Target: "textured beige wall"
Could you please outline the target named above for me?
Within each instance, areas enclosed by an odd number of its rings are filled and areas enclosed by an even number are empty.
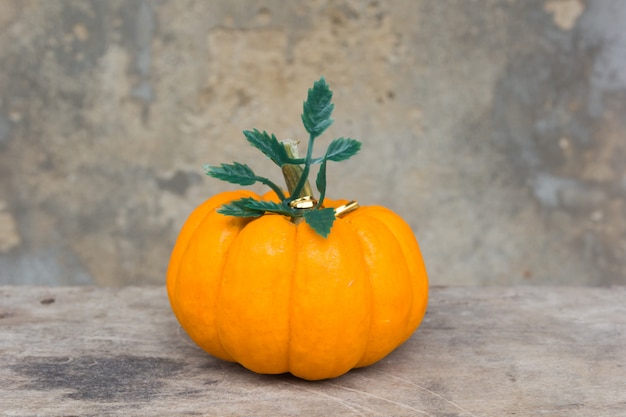
[[[0,283],[17,283],[125,285],[163,282],[169,254],[180,227],[192,208],[210,195],[231,187],[203,175],[202,164],[241,161],[279,181],[279,171],[247,145],[240,131],[253,128],[266,129],[281,138],[305,138],[298,116],[308,87],[323,74],[335,92],[335,123],[322,138],[345,136],[361,139],[365,146],[355,159],[329,167],[329,196],[358,199],[362,204],[383,204],[397,211],[410,223],[419,239],[433,284],[510,284],[523,283],[602,284],[626,282],[626,35],[626,4],[620,0],[474,1],[395,0],[391,1],[321,0],[303,2],[267,1],[40,1],[0,0]]]

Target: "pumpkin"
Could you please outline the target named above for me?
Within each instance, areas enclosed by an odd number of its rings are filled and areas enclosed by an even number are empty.
[[[426,311],[428,292],[427,275],[418,244],[409,226],[396,214],[381,206],[360,207],[345,200],[324,200],[323,204],[309,196],[290,198],[278,188],[262,196],[246,190],[224,192],[211,197],[194,210],[182,228],[173,250],[167,273],[167,290],[173,312],[192,340],[210,354],[223,360],[237,362],[252,371],[264,374],[290,373],[303,379],[316,380],[337,377],[356,367],[367,366],[380,360],[409,338],[420,323]],[[303,168],[294,164],[283,164],[295,179],[287,180],[290,191],[297,190],[299,196],[310,193],[310,187],[305,183],[297,189],[307,165]],[[207,172],[219,176],[223,165]],[[332,215],[330,229],[324,225],[328,214]],[[291,148],[286,161],[296,162]],[[326,212],[321,227],[318,212]],[[288,215],[301,212],[316,214],[307,216]],[[258,208],[255,214],[249,207]],[[323,77],[314,87],[324,82]]]

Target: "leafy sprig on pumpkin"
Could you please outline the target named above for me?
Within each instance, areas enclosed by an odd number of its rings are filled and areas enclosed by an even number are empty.
[[[258,149],[284,171],[294,167],[290,172],[297,172],[299,176],[293,184],[289,185],[289,198],[280,187],[268,178],[256,175],[248,165],[236,162],[217,166],[204,165],[206,174],[217,179],[244,186],[249,186],[258,182],[268,186],[276,193],[281,202],[261,201],[248,197],[233,201],[220,207],[217,212],[226,215],[244,217],[259,217],[267,213],[275,213],[295,218],[303,218],[320,236],[327,237],[335,219],[334,208],[324,208],[323,203],[326,193],[326,166],[328,161],[337,162],[347,160],[358,152],[361,146],[360,141],[342,137],[332,140],[323,156],[314,158],[313,151],[315,140],[334,122],[331,117],[334,107],[332,100],[333,94],[323,76],[308,91],[307,99],[303,104],[303,112],[301,117],[305,130],[310,134],[305,158],[291,157],[286,143],[279,142],[275,135],[255,129],[242,132],[249,144]],[[292,207],[291,203],[307,194],[304,191],[309,189],[308,182],[311,166],[316,164],[320,165],[315,183],[320,196],[313,206],[305,209]]]

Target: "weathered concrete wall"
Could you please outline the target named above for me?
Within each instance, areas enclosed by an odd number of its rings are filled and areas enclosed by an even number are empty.
[[[0,283],[90,284],[115,285],[163,282],[170,249],[187,214],[205,198],[230,187],[202,175],[202,163],[245,162],[278,180],[279,171],[248,147],[240,131],[252,128],[267,129],[281,138],[303,138],[299,116],[307,88],[323,74],[335,92],[335,124],[324,137],[350,136],[366,144],[356,159],[330,167],[330,195],[357,199],[363,204],[384,204],[402,214],[411,225],[420,241],[433,284],[518,283],[606,284],[626,281],[626,18],[626,4],[620,0],[454,1],[403,0],[229,1],[40,1],[0,0]]]

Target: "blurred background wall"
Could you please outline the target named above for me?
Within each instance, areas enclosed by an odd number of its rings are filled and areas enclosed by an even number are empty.
[[[202,164],[240,161],[281,182],[279,170],[249,147],[240,131],[257,128],[275,133],[279,139],[305,138],[299,117],[307,89],[323,74],[334,91],[335,123],[318,143],[340,136],[358,138],[365,144],[358,157],[329,167],[329,195],[388,206],[409,221],[420,243],[433,285],[494,284],[626,284],[626,2],[619,0],[335,0],[285,1],[177,0],[63,1],[0,0],[0,284],[91,284],[102,285],[163,284],[170,251],[181,226],[191,210],[209,196],[231,187],[203,175]]]

